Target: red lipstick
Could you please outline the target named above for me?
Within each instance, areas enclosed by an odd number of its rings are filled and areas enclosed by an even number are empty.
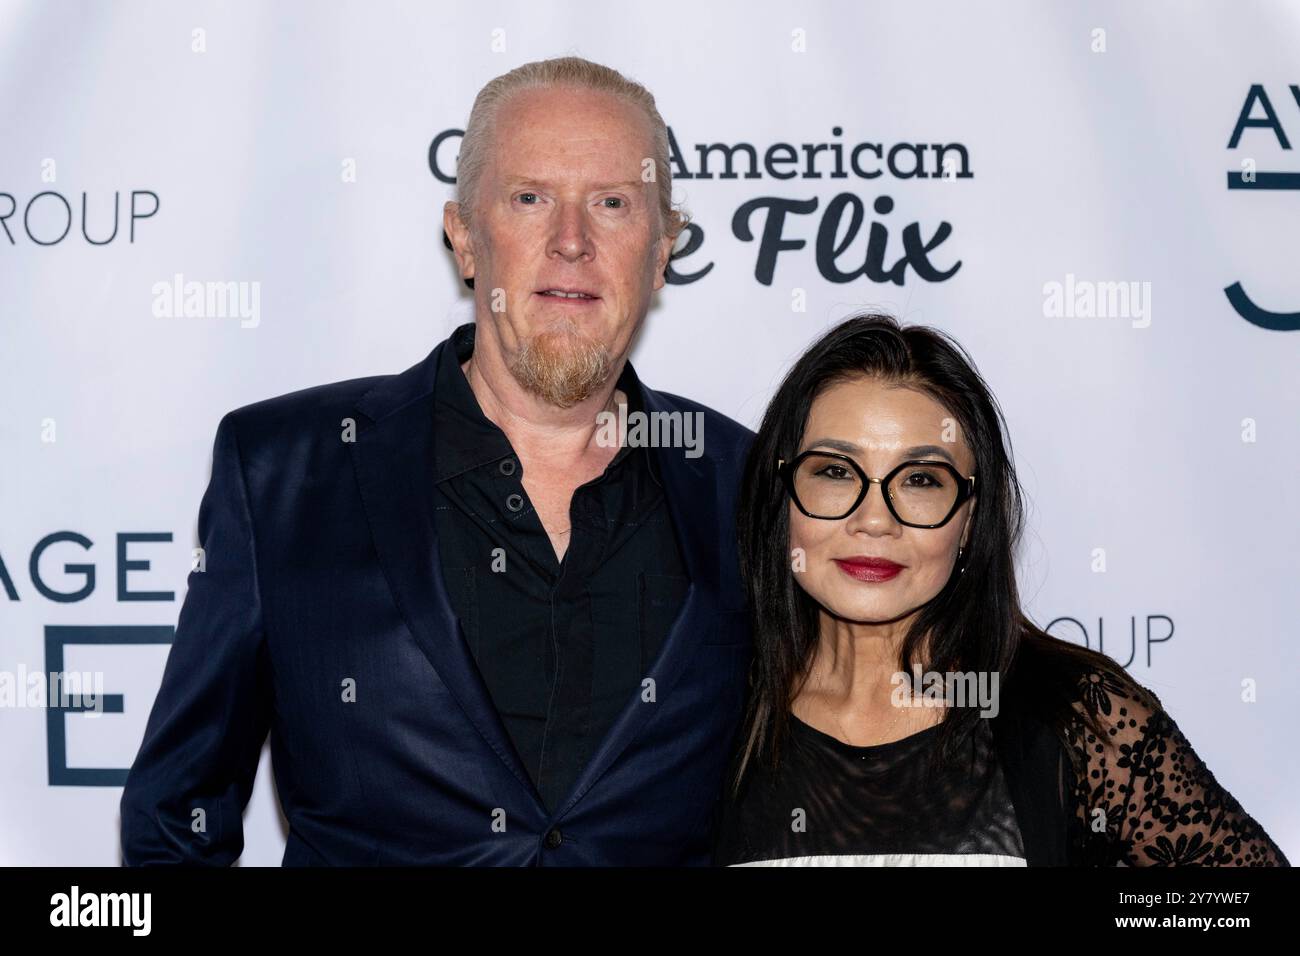
[[[887,581],[898,575],[905,566],[883,558],[864,556],[858,556],[844,559],[834,559],[835,563],[848,575],[857,580],[871,582],[880,582]]]

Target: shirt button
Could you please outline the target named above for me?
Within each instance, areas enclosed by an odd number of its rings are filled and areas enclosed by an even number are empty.
[[[513,475],[516,470],[516,461],[512,458],[505,458],[499,464],[499,470],[502,475],[509,476]]]
[[[552,829],[545,835],[545,847],[553,849],[559,847],[563,839],[560,830],[556,829]]]
[[[523,501],[522,496],[516,493],[508,496],[506,500],[506,504],[509,510],[513,512],[517,512],[520,511],[523,505]]]

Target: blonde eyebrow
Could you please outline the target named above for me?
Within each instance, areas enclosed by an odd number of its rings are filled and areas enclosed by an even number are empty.
[[[521,186],[535,186],[549,189],[554,183],[527,177],[511,177],[506,179],[505,183],[506,187],[515,188]],[[647,184],[639,180],[631,180],[597,184],[592,188],[597,191],[617,188],[636,189]]]

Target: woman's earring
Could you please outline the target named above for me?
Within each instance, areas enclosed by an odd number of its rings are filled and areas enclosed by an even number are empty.
[[[960,562],[963,551],[963,548],[959,547],[957,558],[957,561]],[[964,572],[965,569],[964,566],[959,569],[959,574]]]

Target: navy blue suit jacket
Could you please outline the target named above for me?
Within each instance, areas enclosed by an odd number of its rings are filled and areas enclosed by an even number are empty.
[[[736,565],[734,510],[743,461],[754,435],[733,420],[685,398],[644,388],[647,412],[703,413],[703,456],[690,459],[681,448],[654,448],[691,585],[642,694],[630,699],[557,813],[547,813],[492,704],[444,589],[431,506],[434,380],[441,343],[427,358],[401,374],[326,384],[247,406],[224,415],[216,432],[211,479],[200,506],[199,533],[207,568],[192,572],[161,686],[121,799],[121,844],[127,865],[174,862],[229,865],[243,849],[242,817],[268,730],[278,797],[289,827],[283,864],[706,865],[723,772],[742,716],[752,642]],[[354,441],[344,440],[347,419],[355,422]]]

